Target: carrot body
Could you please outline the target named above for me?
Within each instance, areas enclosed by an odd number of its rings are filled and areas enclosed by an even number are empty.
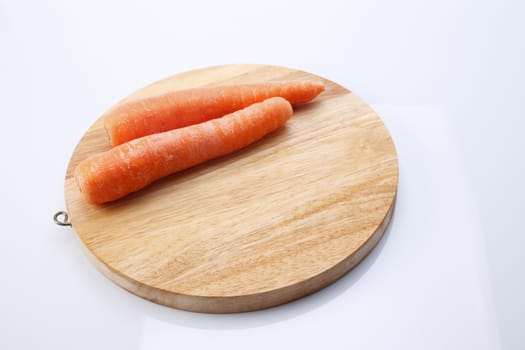
[[[269,98],[279,96],[285,98],[293,105],[310,101],[324,90],[324,85],[318,81],[297,81],[295,82],[272,82],[208,87],[177,91],[132,102],[122,104],[107,112],[104,118],[104,124],[110,139],[111,144],[115,146],[136,138],[187,126],[223,116]]]
[[[158,179],[203,162],[232,152],[259,140],[265,135],[284,125],[293,113],[290,103],[283,98],[275,97],[253,105],[223,117],[187,127],[151,135],[136,139],[99,154],[94,155],[81,162],[75,169],[75,178],[85,200],[91,204],[99,204],[115,200],[140,189]]]

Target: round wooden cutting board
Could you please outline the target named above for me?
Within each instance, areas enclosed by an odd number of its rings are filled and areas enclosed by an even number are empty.
[[[122,101],[127,101],[173,90],[210,85],[271,80],[322,79],[327,89],[313,101],[294,108],[294,114],[285,127],[243,150],[175,174],[111,204],[92,206],[84,202],[73,178],[74,167],[89,155],[111,148],[100,118],[94,123],[79,142],[69,163],[65,183],[66,204],[70,220],[89,257],[106,276],[132,293],[160,304],[199,312],[236,312],[260,309],[284,303],[316,291],[338,279],[363,259],[380,239],[391,217],[397,189],[398,165],[394,144],[382,121],[368,105],[348,90],[326,79],[289,68],[259,65],[226,65],[185,72],[145,87]]]

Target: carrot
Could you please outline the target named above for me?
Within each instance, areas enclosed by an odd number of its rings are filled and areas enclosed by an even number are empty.
[[[96,154],[82,161],[75,169],[75,178],[85,200],[91,204],[100,204],[118,199],[128,194],[139,190],[156,180],[203,162],[235,151],[260,139],[267,134],[283,126],[293,113],[290,103],[283,98],[275,97],[253,105],[220,118],[187,127],[142,137],[120,145],[102,153]]]
[[[246,107],[256,102],[260,102],[268,98],[279,96],[285,98],[293,105],[310,101],[324,90],[324,85],[319,81],[296,81],[294,82],[270,82],[197,88],[172,92],[161,95],[122,104],[107,112],[104,116],[104,124],[110,139],[111,144],[115,146],[139,137],[195,124],[222,116]]]

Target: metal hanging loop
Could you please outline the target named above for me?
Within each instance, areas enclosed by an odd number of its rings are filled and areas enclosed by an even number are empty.
[[[53,219],[55,223],[56,224],[62,226],[72,226],[70,220],[69,222],[69,217],[66,211],[59,211],[54,214]]]

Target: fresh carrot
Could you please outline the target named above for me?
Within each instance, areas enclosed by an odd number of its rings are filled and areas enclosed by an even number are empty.
[[[139,190],[156,180],[203,162],[235,151],[260,139],[267,134],[283,126],[293,113],[290,103],[283,98],[275,97],[253,105],[220,118],[187,127],[142,137],[120,145],[102,153],[96,154],[82,161],[75,169],[75,178],[85,200],[91,204],[100,204],[118,199],[128,194]]]
[[[246,107],[256,102],[260,102],[271,97],[283,97],[293,104],[308,102],[325,90],[322,81],[309,81],[270,82],[197,88],[172,92],[122,104],[107,112],[104,116],[104,123],[112,145],[118,145],[133,139],[147,135],[183,127],[220,117]]]

